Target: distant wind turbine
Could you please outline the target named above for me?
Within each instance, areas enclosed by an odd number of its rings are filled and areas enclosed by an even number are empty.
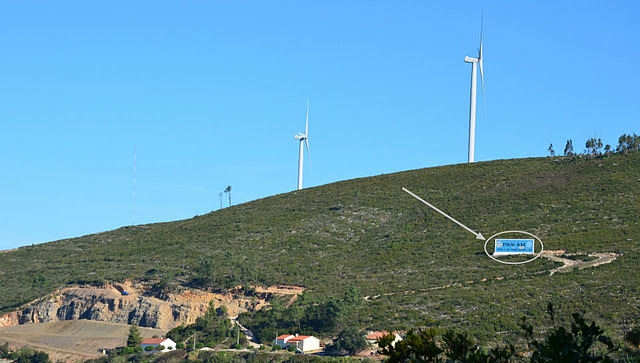
[[[300,140],[299,154],[298,173],[298,184],[297,189],[300,190],[302,189],[303,171],[303,163],[304,147],[303,142],[306,146],[307,152],[309,156],[309,163],[311,163],[311,159],[310,155],[308,139],[308,130],[309,108],[309,99],[307,105],[306,123],[305,132],[304,134],[300,133],[294,136],[295,139]]]
[[[134,145],[134,155],[133,176],[133,196],[132,217],[132,226],[135,226],[135,201],[136,181],[136,165],[137,153],[137,149]]]
[[[481,21],[481,32],[479,54],[477,58],[466,56],[464,61],[472,64],[471,89],[471,93],[469,123],[469,136],[468,159],[469,164],[474,162],[475,142],[475,127],[476,105],[476,63],[478,63],[480,70],[482,87],[483,97],[483,102],[486,108],[484,93],[483,63],[482,45],[483,24],[483,18]]]

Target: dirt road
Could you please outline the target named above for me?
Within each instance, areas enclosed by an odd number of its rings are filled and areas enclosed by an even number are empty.
[[[557,272],[564,273],[569,272],[575,269],[583,269],[613,262],[621,254],[611,253],[589,253],[588,256],[597,257],[597,259],[589,261],[584,261],[562,257],[563,256],[569,256],[580,255],[578,254],[567,254],[563,251],[544,251],[541,256],[550,260],[563,263],[563,266],[557,268],[550,271],[550,277]]]

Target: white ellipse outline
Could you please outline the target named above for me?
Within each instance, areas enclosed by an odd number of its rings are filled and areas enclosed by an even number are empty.
[[[494,261],[505,264],[512,265],[524,264],[533,261],[541,256],[541,255],[544,250],[544,246],[540,238],[533,234],[528,232],[520,231],[505,231],[494,234],[485,241],[484,248],[485,254]],[[541,249],[539,253],[534,257],[528,260],[519,262],[512,262],[502,261],[490,255],[487,250],[487,245],[490,240],[497,236],[508,233],[520,233],[528,235],[533,237],[538,240],[541,245]],[[534,247],[535,249],[535,244]]]

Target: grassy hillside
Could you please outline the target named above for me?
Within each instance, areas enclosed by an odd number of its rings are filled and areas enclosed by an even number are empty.
[[[532,158],[438,167],[346,181],[262,199],[187,220],[133,227],[23,248],[0,255],[0,312],[13,309],[39,296],[31,281],[39,275],[46,276],[46,291],[73,282],[165,277],[172,281],[191,281],[203,257],[213,261],[212,278],[221,285],[234,283],[268,285],[279,283],[305,286],[315,299],[341,295],[353,285],[369,298],[361,312],[369,327],[394,327],[426,324],[455,325],[472,328],[478,337],[489,339],[502,332],[517,330],[517,319],[524,314],[539,318],[550,300],[563,312],[581,310],[618,334],[638,312],[640,283],[640,152],[593,158]],[[486,237],[504,230],[523,230],[541,237],[546,249],[565,249],[569,252],[618,252],[624,254],[611,264],[549,277],[548,271],[557,264],[542,258],[526,265],[508,266],[495,263],[483,253],[483,242],[401,191],[403,185]],[[449,288],[431,289],[452,284]]]

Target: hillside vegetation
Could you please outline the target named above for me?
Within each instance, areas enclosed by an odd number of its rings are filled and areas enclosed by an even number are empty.
[[[197,282],[215,289],[239,284],[268,286],[278,284],[306,286],[308,299],[319,301],[342,296],[354,286],[366,299],[357,313],[361,327],[389,329],[423,325],[456,326],[468,329],[480,339],[493,339],[518,330],[518,320],[524,314],[534,320],[542,316],[550,301],[562,312],[582,311],[619,336],[638,315],[640,281],[640,152],[593,157],[529,158],[437,167],[345,181],[266,198],[181,221],[133,227],[27,247],[0,254],[0,311],[9,311],[37,298],[40,294],[70,283],[126,279],[158,279],[185,284]],[[510,266],[495,263],[484,254],[482,241],[401,191],[404,186],[484,236],[508,230],[528,231],[541,238],[547,250],[567,249],[567,253],[613,252],[623,254],[610,264],[549,276],[548,272],[559,264],[543,258],[524,265]]]

